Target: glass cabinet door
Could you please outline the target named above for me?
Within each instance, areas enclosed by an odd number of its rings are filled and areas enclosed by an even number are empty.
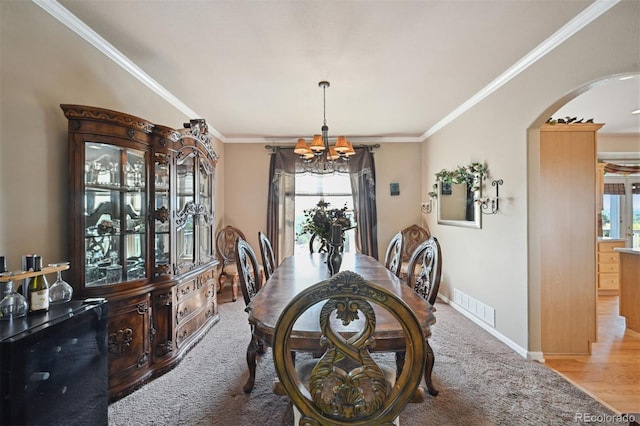
[[[213,216],[212,177],[211,171],[206,167],[206,163],[201,162],[199,166],[199,186],[198,203],[199,207],[198,224],[197,228],[198,232],[199,258],[200,262],[205,263],[213,260],[213,237],[212,232]]]
[[[106,144],[87,142],[85,146],[84,216],[85,220],[85,286],[92,287],[112,284],[140,279],[146,277],[145,261],[146,257],[146,189],[146,157],[144,152]]]
[[[156,275],[170,274],[171,252],[171,241],[170,218],[171,205],[170,188],[170,166],[168,156],[163,154],[156,154],[154,165],[155,170],[154,183],[154,195],[155,199],[154,208],[155,240],[154,244],[155,272]]]
[[[176,165],[176,243],[176,260],[178,272],[185,268],[189,269],[195,262],[195,244],[194,225],[196,176],[194,172],[195,160],[193,155],[187,155],[180,159]]]

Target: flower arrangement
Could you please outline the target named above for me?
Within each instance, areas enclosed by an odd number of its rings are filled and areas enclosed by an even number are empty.
[[[314,208],[304,210],[305,220],[301,231],[299,235],[307,234],[316,235],[326,242],[331,241],[332,229],[332,225],[337,224],[341,226],[344,239],[344,231],[355,228],[349,215],[347,206],[340,208],[329,209],[329,203],[321,199]]]
[[[488,176],[488,168],[486,165],[476,162],[474,162],[466,166],[457,166],[457,168],[453,170],[442,169],[440,172],[435,173],[436,181],[433,185],[433,191],[428,194],[431,197],[437,197],[437,182],[440,181],[447,183],[453,183],[457,184],[466,182],[473,193],[479,189],[478,184],[477,177],[481,177],[484,181]]]

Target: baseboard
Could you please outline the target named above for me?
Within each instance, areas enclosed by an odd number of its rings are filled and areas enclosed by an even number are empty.
[[[502,342],[521,356],[526,359],[540,362],[544,362],[544,358],[542,352],[531,352],[517,344],[499,332],[494,328],[490,326],[453,301],[442,295],[438,295],[438,298],[466,317]]]

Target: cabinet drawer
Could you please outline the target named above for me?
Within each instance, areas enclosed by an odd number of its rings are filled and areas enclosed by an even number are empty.
[[[200,331],[203,326],[215,313],[215,308],[213,300],[195,315],[186,320],[177,330],[176,335],[176,344],[179,349],[183,347],[190,339]]]
[[[619,278],[618,274],[599,274],[598,279],[598,289],[619,289]]]
[[[599,242],[598,245],[598,252],[613,252],[615,248],[620,248],[625,246],[625,242],[624,241],[621,241],[617,242]]]
[[[179,302],[194,293],[198,291],[202,288],[207,285],[209,281],[213,278],[213,271],[207,271],[198,275],[194,278],[186,281],[178,285],[176,293],[176,300]]]
[[[619,264],[617,263],[600,263],[596,266],[598,266],[598,272],[601,273],[617,273],[619,270]]]
[[[213,286],[207,285],[190,294],[189,297],[182,299],[182,301],[178,303],[176,313],[176,324],[180,325],[196,312],[202,309],[207,302],[214,296]]]
[[[617,252],[612,252],[614,251],[610,252],[598,253],[598,262],[601,263],[618,263],[619,261],[619,253]]]

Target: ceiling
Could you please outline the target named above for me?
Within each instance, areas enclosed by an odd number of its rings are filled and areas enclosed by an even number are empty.
[[[60,0],[56,2],[33,0],[123,65],[192,118],[205,117],[213,133],[225,142],[282,141],[319,133],[323,118],[323,93],[317,82],[327,79],[332,84],[326,91],[326,116],[330,136],[345,135],[351,140],[422,141],[479,99],[479,94],[496,89],[510,78],[508,70],[536,49],[578,15],[606,3],[588,0],[460,1],[266,1],[210,1]],[[640,133],[640,115],[631,116],[630,111],[640,108],[640,76],[599,85],[563,107],[555,117],[578,116],[606,123],[603,133]]]

